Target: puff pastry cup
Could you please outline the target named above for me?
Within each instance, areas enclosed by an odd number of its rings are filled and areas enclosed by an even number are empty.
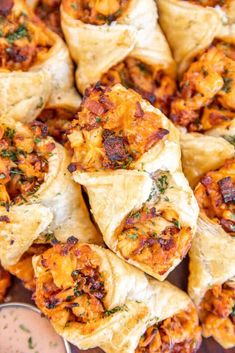
[[[73,65],[67,48],[65,44],[59,36],[47,28],[22,0],[10,0],[1,3],[0,8],[0,15],[3,20],[0,25],[0,29],[3,34],[0,39],[1,56],[0,67],[0,105],[1,115],[7,119],[10,117],[23,122],[29,122],[35,119],[44,108],[61,108],[69,110],[73,110],[79,104],[80,99],[74,87],[73,72]]]
[[[67,237],[75,233],[79,234],[81,241],[99,243],[99,237],[89,217],[81,192],[80,186],[72,181],[67,168],[71,158],[63,146],[56,143],[52,138],[47,136],[46,126],[39,122],[35,121],[27,125],[9,120],[7,125],[2,123],[0,127],[0,166],[1,170],[0,177],[0,260],[5,269],[17,263],[34,242],[45,243],[50,234],[58,241],[66,241]]]
[[[111,89],[97,85],[92,89],[88,90],[68,136],[73,153],[72,163],[68,168],[73,175],[74,180],[86,188],[94,218],[102,233],[104,240],[108,247],[121,257],[156,278],[162,280],[178,265],[189,249],[195,230],[198,214],[198,206],[186,179],[181,170],[181,157],[178,131],[166,117],[138,94],[118,84]]]
[[[224,6],[219,8],[218,1],[200,2],[205,4],[218,5],[214,7],[200,6],[190,1],[166,0],[159,0],[160,22],[171,45],[178,68],[180,79],[179,86],[179,90],[171,105],[171,118],[175,124],[185,127],[188,131],[201,132],[217,136],[224,136],[233,140],[235,132],[234,128],[235,104],[234,100],[235,86],[235,25],[228,16],[235,13],[235,1],[223,1]]]
[[[34,257],[33,262],[36,275],[36,290],[34,298],[37,305],[50,320],[55,329],[58,333],[81,349],[86,349],[99,346],[107,353],[131,353],[150,352],[154,349],[161,352],[173,347],[182,347],[181,352],[194,352],[200,344],[201,331],[198,325],[198,318],[195,308],[186,293],[166,282],[160,282],[146,277],[143,273],[120,259],[109,250],[93,245],[83,244],[68,240],[67,244],[58,244],[45,252],[40,256]]]
[[[235,346],[235,268],[235,224],[234,220],[235,210],[234,202],[235,198],[235,158],[225,161],[224,166],[217,170],[206,173],[194,191],[199,204],[201,212],[198,224],[197,233],[193,241],[192,247],[190,251],[190,264],[189,293],[199,310],[199,316],[202,323],[203,335],[206,337],[212,336],[225,348],[231,348]]]
[[[126,87],[135,89],[153,104],[167,113],[170,98],[175,90],[175,65],[167,42],[157,22],[157,13],[155,0],[117,0],[113,1],[107,0],[96,1],[78,0],[63,0],[61,10],[62,28],[72,57],[77,65],[76,78],[78,89],[83,93],[88,86],[99,81],[109,86],[120,83]]]

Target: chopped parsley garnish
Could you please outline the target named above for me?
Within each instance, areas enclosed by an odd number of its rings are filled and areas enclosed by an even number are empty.
[[[8,126],[5,131],[5,135],[8,139],[12,139],[15,135],[16,131],[14,129],[10,129]]]
[[[24,37],[28,36],[28,31],[26,27],[24,26],[26,25],[20,25],[16,30],[16,31],[10,34],[6,37],[7,41],[11,44],[15,41]]]
[[[24,324],[20,324],[19,327],[22,331],[29,333],[31,332]]]
[[[173,224],[179,229],[181,228],[180,223],[178,220],[173,220]]]
[[[112,308],[114,309],[109,310],[105,310],[104,314],[105,316],[109,316],[116,313],[116,312],[120,311],[127,310],[127,309],[126,305],[122,305],[124,306],[119,306]]]
[[[235,303],[232,309],[231,315],[234,316],[235,316]]]
[[[28,340],[28,345],[29,349],[34,349],[35,347],[34,343],[33,345],[32,337],[29,337]]]
[[[129,233],[128,238],[133,239],[137,239],[138,238],[138,234],[130,234]]]
[[[166,175],[163,175],[157,179],[156,184],[156,185],[158,189],[161,194],[165,194],[164,193],[168,186],[169,185],[168,180]]]
[[[234,80],[228,77],[223,77],[224,82],[224,86],[222,88],[223,91],[227,93],[231,92],[231,90],[232,86],[231,88],[233,81]]]
[[[0,179],[5,179],[6,177],[7,176],[3,173],[0,173]]]

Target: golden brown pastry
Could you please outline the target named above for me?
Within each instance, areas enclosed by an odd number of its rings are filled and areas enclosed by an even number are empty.
[[[166,115],[169,111],[170,98],[175,93],[175,66],[166,40],[157,22],[157,12],[154,0],[117,0],[113,1],[107,0],[94,1],[80,0],[63,0],[61,9],[63,30],[72,56],[77,65],[76,78],[78,89],[83,93],[86,88],[100,80],[102,84],[110,86],[120,83],[127,88],[133,88],[154,105],[162,110]]]
[[[166,282],[162,283],[146,277],[142,272],[125,263],[109,250],[93,245],[75,243],[70,241],[66,244],[58,244],[33,260],[36,277],[36,285],[35,300],[37,305],[50,320],[56,331],[80,349],[86,349],[99,346],[107,353],[145,353],[154,351],[159,352],[170,352],[170,349],[177,349],[181,348],[181,352],[193,353],[199,348],[201,337],[197,314],[195,308],[187,295],[177,288]]]
[[[68,152],[60,145],[54,142],[52,138],[47,136],[46,126],[39,122],[35,121],[27,125],[23,125],[19,122],[9,120],[7,125],[3,124],[0,125],[0,229],[0,260],[4,267],[15,265],[34,242],[49,233],[53,233],[57,240],[64,241],[76,232],[81,236],[81,240],[91,242],[99,241],[99,237],[90,219],[81,194],[81,187],[73,182],[67,170],[70,159]],[[68,235],[64,236],[66,231]]]
[[[222,166],[226,160],[233,157],[235,153],[234,146],[224,139],[220,137],[211,136],[205,135],[198,133],[182,133],[181,136],[182,164],[184,173],[188,180],[191,187],[194,188],[205,173],[212,170],[216,169]]]
[[[125,260],[158,279],[163,280],[179,263],[188,252],[195,229],[198,213],[198,208],[192,192],[181,170],[181,159],[178,130],[174,126],[160,111],[155,108],[134,91],[126,89],[118,84],[111,89],[97,85],[92,89],[88,90],[68,136],[73,152],[72,162],[68,169],[73,175],[74,180],[86,188],[94,217],[109,248]]]
[[[76,108],[80,100],[73,85],[73,65],[71,61],[67,47],[58,35],[48,29],[30,10],[22,0],[9,0],[0,3],[0,13],[2,20],[0,24],[0,30],[2,34],[0,38],[0,106],[1,114],[6,120],[10,117],[25,122],[33,121],[45,107],[56,109],[61,108],[73,111],[75,106]]]
[[[190,264],[189,293],[195,303],[198,307],[200,319],[202,323],[203,335],[206,337],[212,336],[225,348],[232,348],[235,344],[235,322],[234,318],[235,314],[235,237],[235,208],[234,204],[235,196],[235,159],[233,158],[225,162],[224,166],[217,170],[206,173],[194,191],[199,205],[201,213],[198,225],[197,233],[193,241],[192,247],[190,251]]]
[[[60,10],[61,0],[26,0],[26,1],[30,7],[31,6],[35,13],[46,25],[48,27],[62,37],[63,37],[63,33],[61,28],[60,19]]]
[[[7,290],[9,287],[11,283],[11,277],[8,271],[6,271],[0,264],[0,303],[3,302],[4,298],[6,294]]]

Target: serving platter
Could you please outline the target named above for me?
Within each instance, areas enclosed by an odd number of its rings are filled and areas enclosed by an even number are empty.
[[[20,281],[14,278],[13,284],[8,294],[7,301],[11,302],[15,301],[33,304],[32,296],[31,292],[24,288]],[[188,267],[188,258],[187,258],[169,275],[168,280],[180,288],[186,291],[187,289]],[[235,353],[234,348],[225,350],[212,339],[204,339],[198,353]],[[102,353],[103,351],[98,348],[91,349],[84,351],[80,350],[72,345],[72,353]]]

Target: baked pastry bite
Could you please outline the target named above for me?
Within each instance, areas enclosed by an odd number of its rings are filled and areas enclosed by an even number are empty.
[[[109,250],[94,245],[82,244],[69,241],[65,244],[58,244],[45,252],[40,256],[34,257],[33,262],[36,275],[36,289],[34,298],[38,307],[48,318],[58,333],[81,349],[87,349],[99,346],[107,353],[129,353],[150,352],[154,349],[158,352],[167,352],[171,349],[181,349],[181,352],[196,352],[201,340],[201,331],[198,325],[198,317],[194,306],[186,294],[177,288],[166,282],[162,283],[152,279],[148,279],[143,273],[120,259]]]
[[[198,214],[198,206],[186,179],[181,171],[181,157],[178,131],[170,121],[157,109],[132,90],[128,90],[118,84],[111,89],[97,85],[92,89],[87,90],[82,104],[72,124],[73,126],[68,136],[73,154],[72,162],[68,168],[73,175],[74,180],[86,188],[93,216],[103,235],[104,240],[108,247],[121,257],[156,278],[163,280],[180,262],[188,252],[195,230]]]
[[[235,108],[234,96],[235,88],[235,78],[234,74],[235,68],[235,1],[223,1],[223,5],[215,1],[195,2],[197,1],[167,0],[158,0],[160,15],[160,22],[171,47],[176,61],[178,65],[179,81],[179,89],[171,105],[171,110],[170,117],[176,125],[186,128],[190,132],[200,132],[216,136],[221,136],[233,140],[235,132],[234,126],[235,126],[234,118]]]
[[[100,80],[103,85],[111,86],[120,83],[126,87],[134,89],[155,106],[159,108],[166,114],[168,113],[170,100],[175,91],[175,65],[167,42],[157,22],[157,13],[155,0],[117,0],[113,1],[107,0],[96,1],[78,0],[63,0],[61,10],[62,26],[67,43],[73,59],[77,65],[76,76],[77,87],[83,93],[86,88]]]
[[[0,261],[5,268],[16,264],[35,241],[49,233],[53,233],[56,239],[60,241],[66,241],[65,232],[70,235],[76,232],[81,233],[81,240],[94,242],[99,241],[99,237],[90,219],[82,197],[80,186],[73,182],[66,167],[70,162],[69,154],[64,147],[56,143],[52,138],[47,136],[47,128],[42,123],[35,121],[27,125],[9,119],[8,124],[1,124],[0,129],[0,203]]]
[[[190,251],[190,264],[189,293],[198,308],[204,336],[207,337],[213,336],[224,348],[231,348],[235,346],[235,322],[234,318],[235,298],[235,226],[234,218],[235,212],[234,202],[235,196],[235,158],[225,161],[225,165],[217,170],[206,173],[196,188],[195,193],[200,209],[200,215],[197,232]]]
[[[3,302],[8,288],[10,287],[11,281],[11,277],[8,271],[7,271],[0,265],[0,303]]]
[[[2,34],[0,38],[0,49],[1,53],[0,66],[0,105],[1,115],[7,119],[10,117],[25,122],[29,122],[35,119],[45,107],[56,109],[61,108],[72,110],[79,104],[80,99],[73,85],[73,65],[67,48],[65,44],[59,36],[47,28],[40,20],[22,0],[8,0],[0,3],[0,15],[1,17],[0,30]]]
[[[36,15],[45,23],[45,25],[62,37],[63,37],[63,33],[61,28],[60,17],[60,10],[61,0],[26,0],[26,1],[30,7],[31,6]]]
[[[207,172],[217,169],[222,166],[227,159],[233,158],[235,153],[234,146],[223,138],[220,137],[210,136],[198,133],[181,133],[180,141],[181,141],[182,160],[182,164],[184,173],[188,180],[191,187],[194,188],[205,174]]]

